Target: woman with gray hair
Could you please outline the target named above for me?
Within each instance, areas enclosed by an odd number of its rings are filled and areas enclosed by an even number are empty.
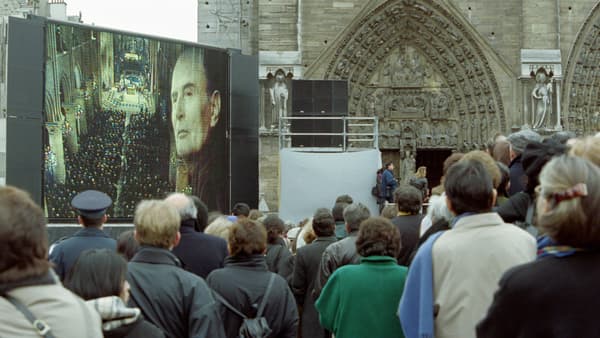
[[[597,268],[600,257],[600,225],[597,208],[600,204],[600,168],[588,161],[581,158],[564,155],[553,159],[543,168],[539,178],[540,185],[535,189],[538,195],[537,202],[537,224],[548,237],[543,237],[538,240],[538,257],[536,261],[513,268],[504,274],[499,283],[500,287],[495,296],[486,318],[477,326],[477,337],[600,337],[600,328],[594,309],[600,307],[600,290],[598,286],[600,272]]]
[[[423,227],[425,220],[422,224],[421,231],[421,236],[419,240],[419,245],[426,241],[429,236],[440,231],[449,230],[450,226],[449,225],[454,216],[452,214],[448,209],[446,202],[446,196],[443,192],[442,195],[436,196],[432,196],[430,200],[426,218],[430,221],[431,226],[427,227]]]

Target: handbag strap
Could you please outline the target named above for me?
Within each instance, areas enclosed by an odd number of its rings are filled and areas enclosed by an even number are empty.
[[[33,327],[41,337],[48,338],[55,338],[51,331],[51,327],[47,323],[42,320],[36,318],[34,314],[21,302],[15,298],[7,294],[2,295],[18,310],[23,314],[32,325]]]
[[[271,276],[263,298],[260,303],[258,311],[255,318],[261,317],[269,294],[271,290],[276,274],[272,273],[271,272]],[[244,319],[248,319],[248,317],[232,305],[222,296],[218,292],[214,291],[214,294],[218,301],[225,305],[229,309]]]
[[[262,300],[261,301],[256,317],[261,317],[266,303],[270,292],[272,288],[273,283],[276,275],[273,273],[272,273],[266,290]]]
[[[238,310],[234,307],[222,296],[218,293],[219,292],[214,291],[214,294],[218,301],[222,303],[224,305],[230,310],[236,314],[244,319],[248,319],[248,317],[240,311]]]

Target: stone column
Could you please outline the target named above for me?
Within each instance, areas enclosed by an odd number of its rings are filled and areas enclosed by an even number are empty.
[[[522,128],[524,129],[528,129],[530,128],[531,116],[529,109],[530,101],[531,101],[530,92],[529,87],[530,89],[530,83],[529,83],[526,78],[525,80],[521,80],[521,85],[523,89],[522,95],[523,99],[523,119]]]
[[[59,123],[49,122],[45,124],[48,133],[50,148],[54,153],[56,157],[56,166],[54,170],[54,176],[57,183],[64,184],[66,180],[66,175],[64,153],[62,133],[62,129]]]
[[[558,131],[562,131],[563,128],[561,122],[561,100],[560,102],[561,96],[561,81],[560,80],[555,82],[556,100],[556,121],[555,130]]]

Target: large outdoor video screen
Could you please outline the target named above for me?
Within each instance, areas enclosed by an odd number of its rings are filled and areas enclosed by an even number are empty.
[[[224,50],[206,48],[183,43],[94,29],[84,26],[48,22],[46,26],[46,46],[43,156],[44,160],[43,189],[44,207],[49,218],[72,218],[76,216],[70,205],[71,198],[79,192],[88,189],[100,190],[112,197],[113,203],[107,214],[113,218],[131,218],[138,202],[143,199],[162,198],[169,192],[180,191],[191,193],[201,198],[211,210],[226,211],[228,206],[228,146],[226,137],[229,114],[228,55]]]

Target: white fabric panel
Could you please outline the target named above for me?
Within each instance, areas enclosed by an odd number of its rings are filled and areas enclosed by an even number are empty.
[[[330,209],[333,207],[336,197],[343,194],[349,194],[353,199],[355,203],[359,202],[365,204],[371,211],[371,215],[378,215],[378,208],[375,197],[371,196],[371,189],[376,183],[376,171],[382,166],[380,151],[375,149],[355,152],[302,152],[283,148],[280,152],[280,188],[279,217],[285,221],[289,220],[295,222],[312,216],[316,209],[322,207]]]

